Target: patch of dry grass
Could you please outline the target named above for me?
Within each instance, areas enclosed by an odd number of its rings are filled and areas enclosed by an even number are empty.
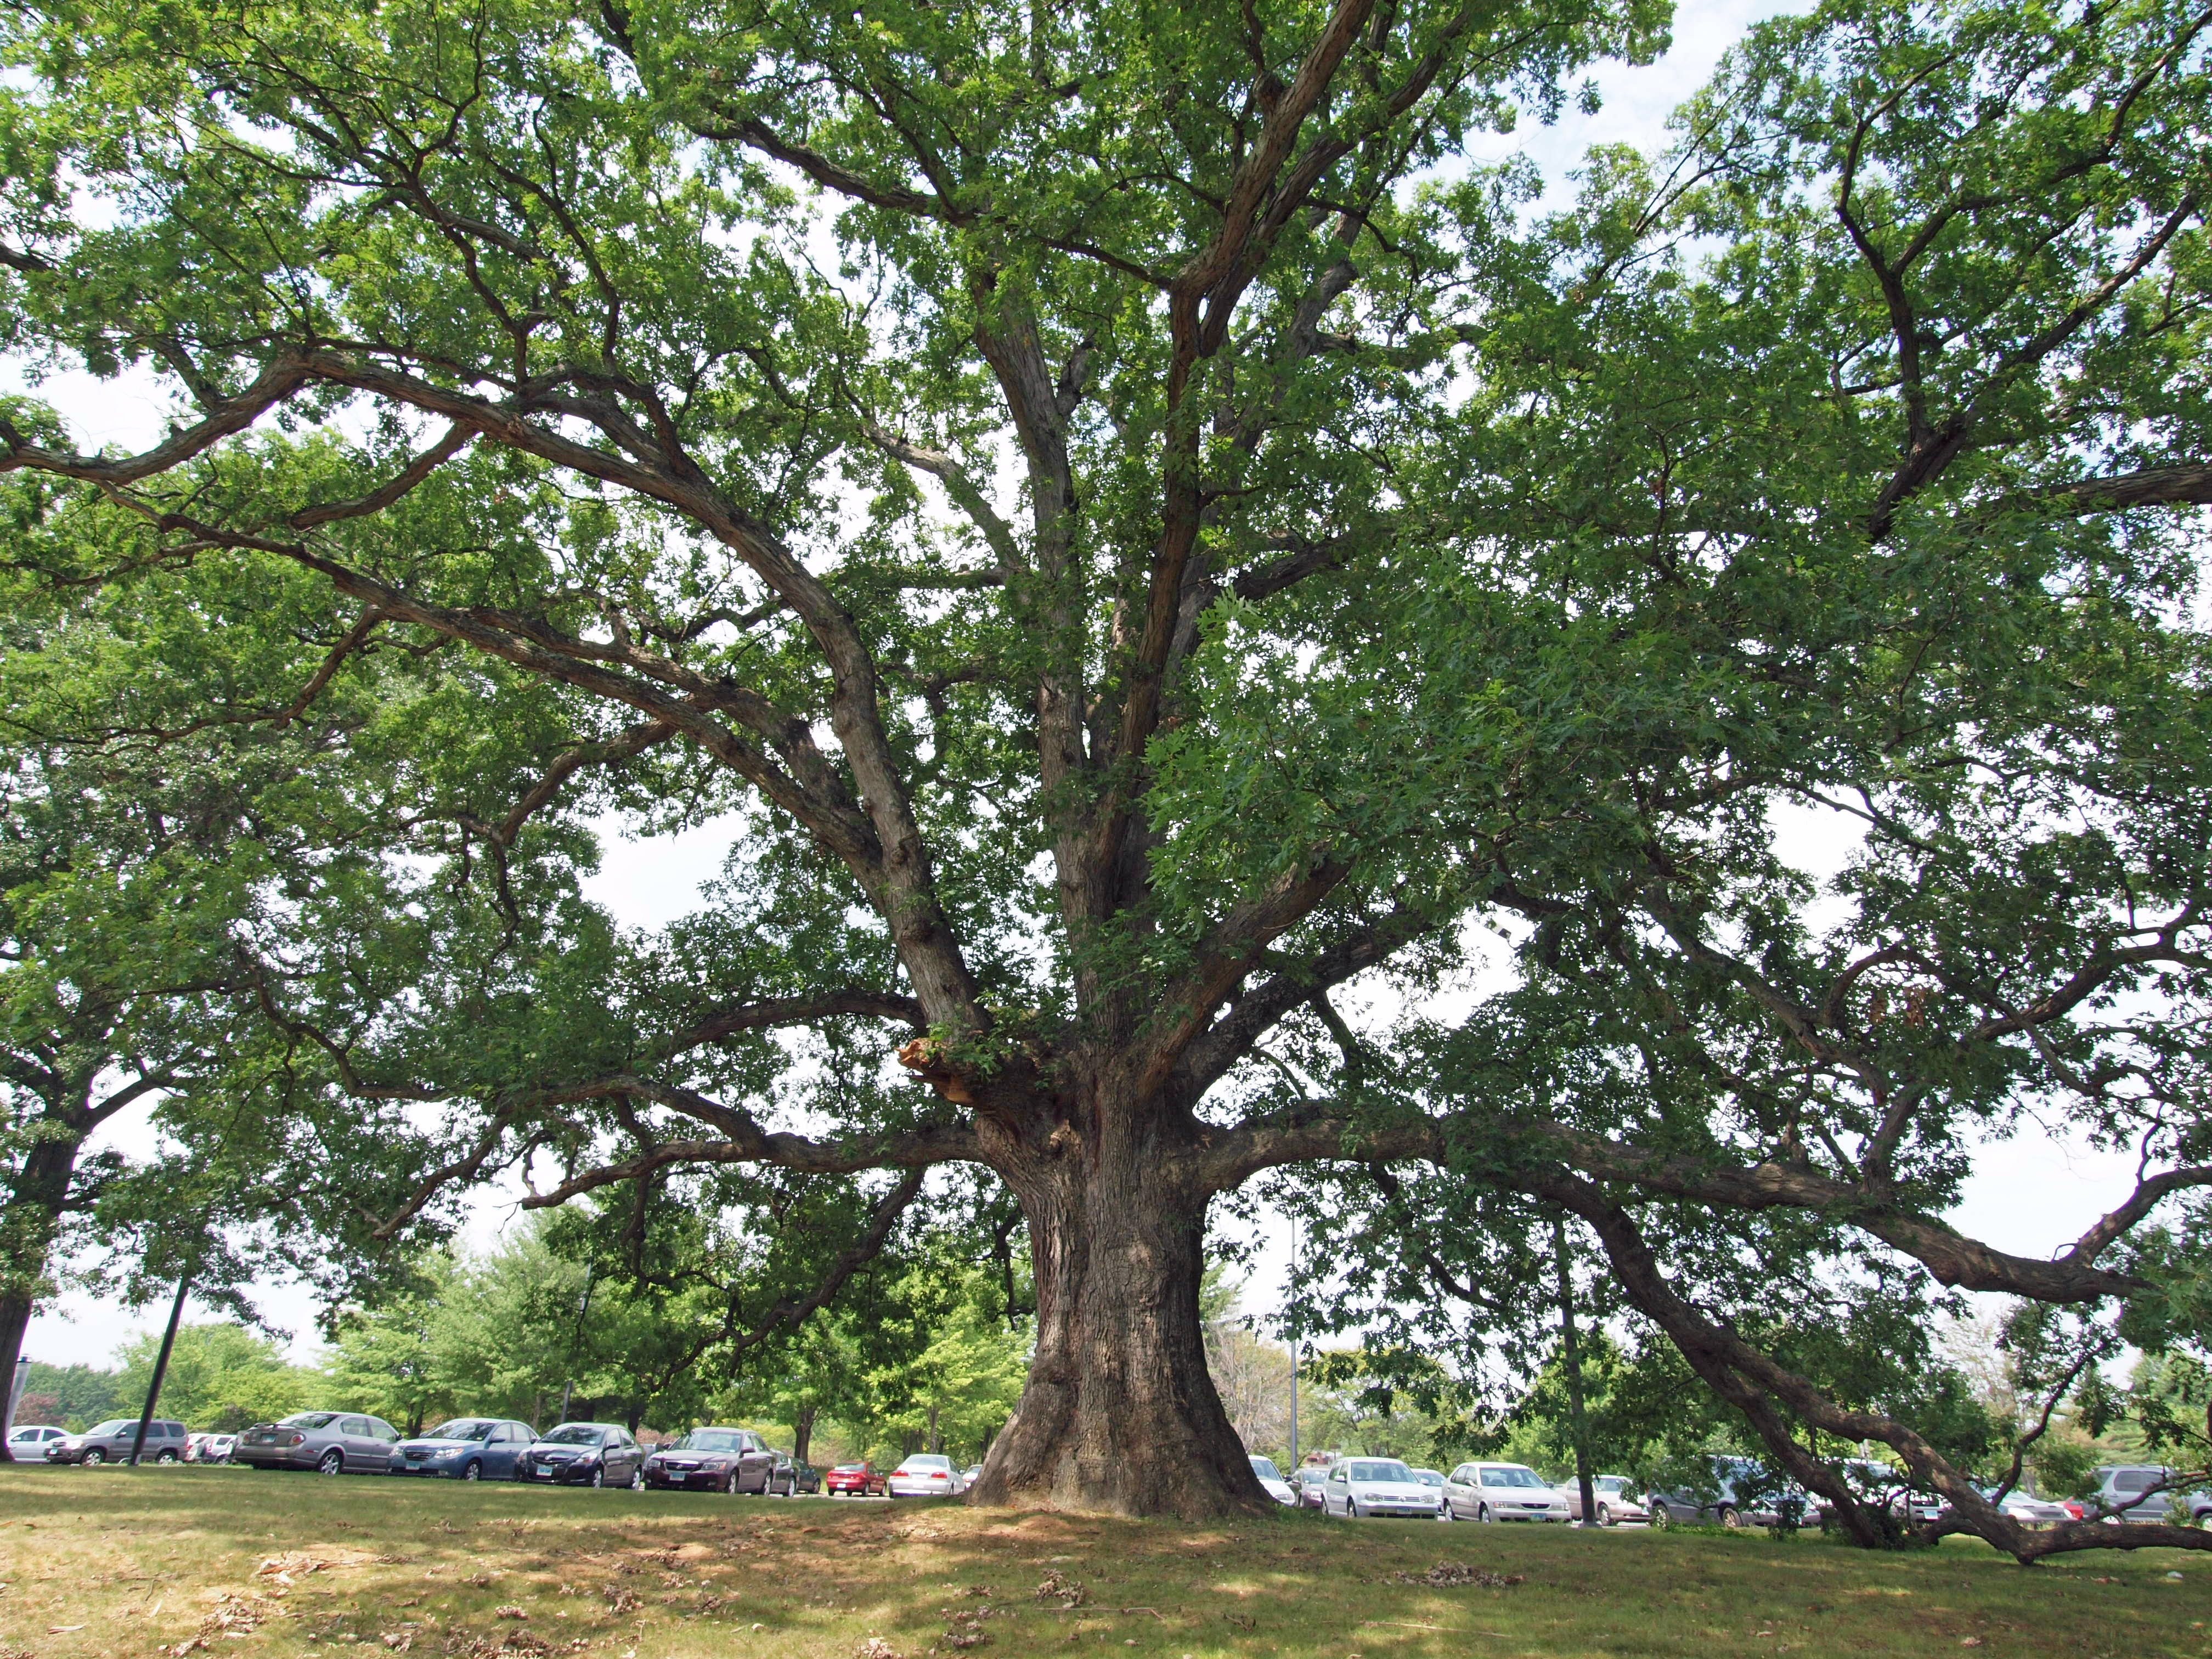
[[[1209,1528],[926,1505],[774,1500],[185,1469],[0,1469],[0,1659],[337,1659],[339,1648],[440,1659],[915,1659],[966,1652],[979,1659],[1457,1659],[1457,1656],[1959,1654],[2140,1659],[2212,1654],[2212,1559],[2166,1553],[2082,1557],[2027,1571],[1963,1541],[1922,1555],[1876,1557],[1807,1538],[1330,1522],[1309,1514]]]

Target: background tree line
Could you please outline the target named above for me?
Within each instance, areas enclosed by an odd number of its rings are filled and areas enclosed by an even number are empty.
[[[812,1460],[940,1449],[969,1462],[979,1457],[1018,1397],[1030,1340],[986,1271],[940,1255],[905,1266],[888,1289],[913,1315],[889,1334],[838,1316],[817,1322],[790,1342],[752,1353],[741,1370],[720,1370],[711,1354],[670,1370],[671,1354],[690,1354],[698,1338],[697,1310],[664,1299],[560,1248],[575,1241],[556,1218],[532,1218],[481,1255],[445,1250],[426,1258],[374,1308],[340,1310],[317,1364],[291,1363],[283,1341],[231,1320],[181,1326],[162,1388],[161,1411],[199,1431],[225,1431],[314,1407],[374,1412],[410,1435],[452,1415],[506,1415],[548,1427],[562,1416],[616,1421],[665,1436],[708,1420],[763,1425],[784,1447]],[[81,1427],[109,1416],[136,1416],[144,1401],[160,1336],[149,1333],[123,1346],[116,1369],[32,1364],[17,1419]]]

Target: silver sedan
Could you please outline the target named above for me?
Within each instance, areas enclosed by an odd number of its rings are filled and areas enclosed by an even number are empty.
[[[1592,1482],[1596,1524],[1602,1527],[1621,1522],[1649,1522],[1651,1515],[1635,1490],[1634,1483],[1626,1475],[1600,1475]],[[1569,1480],[1561,1486],[1572,1520],[1583,1520],[1579,1481]]]
[[[1496,1462],[1468,1462],[1453,1469],[1444,1487],[1447,1512],[1450,1519],[1487,1523],[1510,1521],[1565,1522],[1570,1517],[1566,1498],[1525,1465]]]

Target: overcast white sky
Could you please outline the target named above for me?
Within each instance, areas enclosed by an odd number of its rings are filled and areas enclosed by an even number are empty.
[[[1590,144],[1625,143],[1657,149],[1670,111],[1705,80],[1723,52],[1754,20],[1797,8],[1750,0],[1698,0],[1678,12],[1673,49],[1655,65],[1610,66],[1594,73],[1604,101],[1595,116],[1568,115],[1553,129],[1527,123],[1510,138],[1486,140],[1475,151],[1486,161],[1524,149],[1554,182],[1562,180]],[[1953,1219],[1962,1230],[2003,1249],[2036,1255],[2055,1252],[2125,1194],[2132,1179],[2132,1160],[2031,1138],[1990,1148]],[[727,846],[726,831],[710,826],[642,843],[611,838],[601,872],[588,884],[591,896],[631,927],[655,927],[696,906],[699,885],[718,872]],[[158,1315],[69,1296],[34,1317],[25,1349],[31,1357],[52,1363],[107,1363],[120,1342],[158,1323]],[[140,445],[169,413],[149,389],[65,376],[40,388],[72,421],[81,446]],[[262,1286],[258,1303],[269,1321],[292,1332],[295,1356],[311,1358],[315,1348],[313,1303],[296,1285]],[[1286,1231],[1277,1227],[1265,1243],[1244,1303],[1249,1312],[1266,1313],[1280,1299],[1287,1255]],[[1806,839],[1805,862],[1812,868],[1832,863],[1835,830],[1810,818],[1789,824],[1787,833]],[[511,1193],[479,1204],[471,1231],[473,1243],[488,1243],[513,1214]],[[118,1141],[127,1146],[145,1139],[143,1121],[118,1127]],[[0,382],[13,378],[0,362]]]

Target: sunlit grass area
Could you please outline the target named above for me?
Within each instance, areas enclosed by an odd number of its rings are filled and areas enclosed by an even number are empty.
[[[1287,1513],[1266,1522],[1211,1528],[973,1510],[957,1506],[520,1488],[188,1468],[155,1470],[0,1469],[0,1659],[295,1658],[348,1646],[479,1658],[586,1652],[613,1659],[876,1658],[972,1651],[981,1659],[1109,1651],[1141,1659],[1286,1655],[1354,1659],[1445,1659],[1445,1656],[1954,1654],[1962,1649],[2063,1659],[2212,1654],[2212,1557],[2100,1553],[2025,1571],[1974,1543],[1881,1558],[1808,1537],[1351,1522]]]

